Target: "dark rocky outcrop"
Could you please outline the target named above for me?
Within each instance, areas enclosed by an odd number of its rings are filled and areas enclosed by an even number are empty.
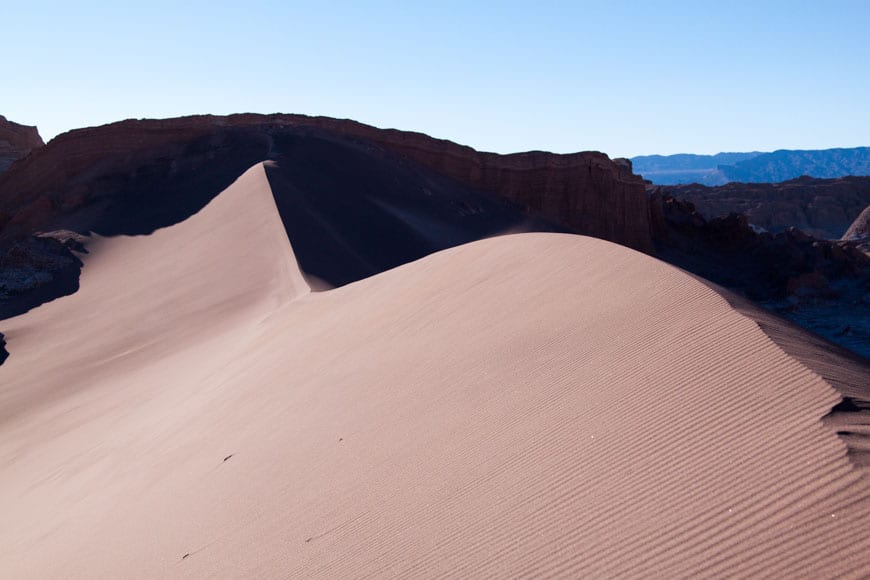
[[[9,121],[0,114],[0,173],[5,172],[13,162],[27,156],[31,151],[44,145],[36,127],[22,125]]]
[[[684,199],[694,204],[703,215],[709,218],[723,217],[731,213],[741,213],[748,216],[750,223],[773,233],[782,233],[792,226],[818,238],[839,239],[864,208],[870,204],[870,177],[846,177],[834,179],[818,179],[803,177],[780,183],[732,183],[716,187],[708,187],[696,184],[662,187],[662,193],[678,199]]]
[[[757,300],[783,298],[795,294],[798,287],[818,285],[820,279],[837,279],[867,274],[866,269],[870,263],[853,242],[821,240],[812,237],[795,228],[775,234],[754,230],[745,215],[735,213],[707,220],[690,202],[661,194],[665,233],[657,242],[660,255],[724,286],[743,289],[748,296]]]

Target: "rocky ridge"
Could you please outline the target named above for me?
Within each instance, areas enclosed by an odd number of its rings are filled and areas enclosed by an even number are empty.
[[[28,155],[31,151],[45,145],[36,127],[28,126],[8,121],[4,116],[0,115],[0,173],[4,172],[10,167],[12,163]]]
[[[772,233],[782,233],[791,227],[795,227],[816,238],[838,240],[864,208],[870,205],[870,177],[849,176],[835,179],[819,179],[804,177],[778,183],[734,183],[713,187],[696,184],[667,186],[661,186],[662,194],[689,201],[708,219],[727,216],[731,213],[741,213],[747,215],[750,223]]]
[[[615,163],[602,153],[590,152],[561,155],[543,152],[530,152],[506,155],[479,152],[469,147],[417,133],[371,127],[354,121],[299,115],[269,115],[241,114],[224,117],[196,116],[164,120],[131,120],[65,133],[0,178],[0,236],[18,235],[80,210],[107,196],[140,167],[163,163],[159,170],[178,171],[178,164],[189,162],[191,153],[199,156],[197,162],[214,162],[244,141],[243,163],[269,159],[274,138],[290,127],[311,127],[359,139],[395,153],[468,186],[501,195],[543,217],[562,222],[578,232],[606,239],[648,252],[653,250],[649,224],[649,208],[642,179],[634,175],[626,164]]]

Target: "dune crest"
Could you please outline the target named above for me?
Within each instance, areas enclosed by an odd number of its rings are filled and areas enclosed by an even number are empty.
[[[127,577],[570,576],[574,577],[859,576],[870,573],[870,488],[847,456],[847,447],[821,420],[842,397],[833,387],[787,354],[713,289],[674,267],[610,242],[568,234],[518,234],[455,247],[327,292],[309,293],[286,238],[262,165],[257,165],[192,218],[144,237],[103,239],[92,245],[78,292],[3,323],[12,356],[0,369],[0,514],[0,577]]]
[[[19,401],[30,404],[39,397],[53,398],[70,390],[70,374],[79,374],[81,383],[94,382],[95,376],[123,373],[133,365],[158,359],[191,341],[205,340],[232,330],[239,320],[254,320],[285,301],[309,292],[276,209],[262,163],[254,165],[204,208],[183,223],[159,230],[149,236],[93,237],[87,244],[79,291],[21,316],[1,322],[11,356],[2,369],[7,379],[0,393],[0,421],[17,414]],[[47,379],[36,383],[28,382],[33,369],[38,367]]]

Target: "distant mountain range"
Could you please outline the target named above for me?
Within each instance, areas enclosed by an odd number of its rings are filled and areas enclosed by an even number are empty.
[[[836,178],[849,175],[870,176],[870,147],[857,147],[820,150],[780,150],[768,153],[757,152],[737,153],[721,153],[714,155],[697,155],[689,154],[637,156],[631,159],[634,172],[657,185],[670,185],[696,183],[707,185],[722,185],[729,182],[766,183],[780,182],[804,176],[820,178]]]

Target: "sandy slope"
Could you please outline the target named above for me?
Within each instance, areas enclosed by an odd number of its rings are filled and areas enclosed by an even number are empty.
[[[847,457],[845,444],[821,420],[840,399],[830,384],[788,355],[710,287],[664,263],[607,242],[572,235],[526,234],[485,240],[445,251],[330,292],[310,293],[298,270],[259,164],[192,218],[146,237],[105,239],[91,245],[79,292],[2,324],[12,356],[0,369],[0,577],[278,576],[283,577],[545,575],[653,576],[870,574],[870,487]]]

